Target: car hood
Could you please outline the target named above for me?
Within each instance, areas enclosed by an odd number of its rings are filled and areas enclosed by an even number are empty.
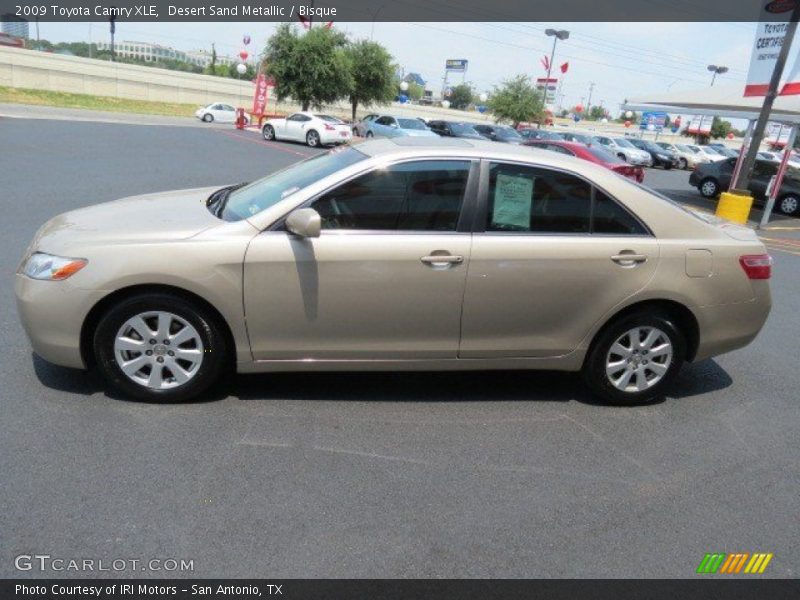
[[[129,197],[60,214],[49,221],[37,232],[30,249],[54,253],[78,246],[101,244],[118,244],[186,239],[223,222],[209,212],[205,204],[206,200],[211,193],[222,186],[165,192]]]
[[[440,137],[435,132],[427,130],[405,129],[403,130],[405,135],[415,137]]]

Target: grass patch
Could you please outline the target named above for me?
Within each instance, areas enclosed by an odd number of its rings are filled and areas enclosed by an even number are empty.
[[[193,116],[199,105],[148,101],[82,94],[78,94],[31,89],[15,88],[0,86],[0,103],[8,103],[59,107],[103,111],[121,112],[156,115],[189,117]]]

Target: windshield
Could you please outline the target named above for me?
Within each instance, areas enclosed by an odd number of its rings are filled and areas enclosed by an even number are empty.
[[[505,139],[522,139],[520,135],[513,129],[509,127],[496,127],[495,132],[498,137]]]
[[[313,157],[251,183],[230,193],[221,216],[225,221],[236,221],[250,217],[272,206],[298,191],[346,167],[366,159],[366,155],[352,148],[349,147],[330,151]]]
[[[417,119],[398,118],[397,120],[400,128],[405,129],[419,130],[423,130],[427,129],[424,123]]]
[[[450,126],[452,131],[457,134],[464,135],[472,135],[479,136],[478,132],[470,125],[463,123],[451,123]]]
[[[619,158],[614,154],[602,148],[595,146],[588,146],[587,148],[590,153],[596,158],[606,163],[615,164],[625,164],[625,162]]]
[[[701,150],[698,146],[688,145],[687,147],[694,153],[700,153],[701,151]]]
[[[614,140],[618,146],[625,148],[637,148],[627,140],[623,138],[617,138]]]

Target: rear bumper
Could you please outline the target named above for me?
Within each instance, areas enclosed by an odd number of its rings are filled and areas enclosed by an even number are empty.
[[[90,309],[105,295],[105,291],[79,289],[71,285],[66,281],[45,281],[35,280],[20,274],[15,274],[15,290],[17,309],[24,329],[31,343],[34,352],[49,362],[66,367],[85,368],[80,346],[81,328]]]
[[[700,338],[695,360],[700,360],[741,348],[752,342],[761,330],[767,319],[771,308],[771,299],[768,287],[764,281],[763,289],[758,292],[755,299],[745,302],[696,309],[695,314],[698,320],[700,332]]]

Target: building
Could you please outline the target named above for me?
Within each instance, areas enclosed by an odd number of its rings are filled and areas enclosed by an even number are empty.
[[[174,60],[206,68],[211,62],[211,52],[200,50],[186,52],[166,46],[146,42],[128,41],[121,41],[114,44],[115,54],[121,57],[133,58],[147,62],[157,62],[167,60]],[[217,55],[217,65],[228,65],[234,63],[235,59],[225,56]],[[111,51],[110,42],[97,42],[97,50]]]
[[[0,18],[0,31],[9,36],[29,40],[29,24],[27,20],[10,13],[5,13]]]
[[[25,48],[25,40],[21,38],[17,37],[13,37],[4,33],[0,33],[0,46],[8,46],[21,48]]]

